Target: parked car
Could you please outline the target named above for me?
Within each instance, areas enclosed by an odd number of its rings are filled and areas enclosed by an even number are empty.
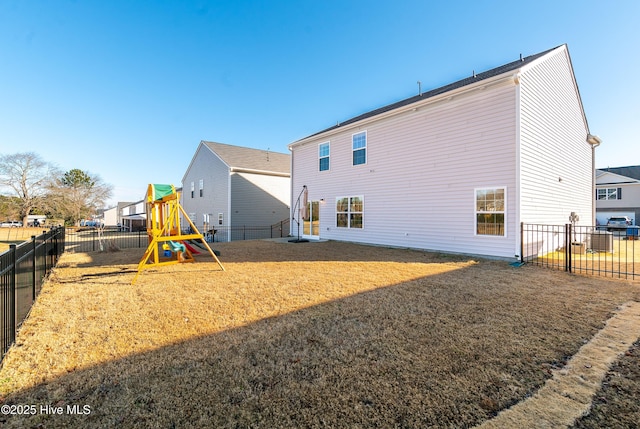
[[[624,229],[633,224],[630,218],[626,216],[616,216],[608,219],[607,225],[607,230],[609,231],[617,229]]]
[[[4,222],[0,224],[0,227],[22,227],[22,222],[20,221],[7,221],[9,222]]]

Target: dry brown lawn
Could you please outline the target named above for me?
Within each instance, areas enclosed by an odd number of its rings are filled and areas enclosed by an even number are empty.
[[[47,228],[40,228],[22,227],[18,228],[12,227],[10,228],[4,227],[0,229],[0,253],[2,253],[9,249],[9,244],[19,244],[29,239],[33,236],[41,235]]]
[[[197,428],[204,427],[333,427],[420,427],[455,428],[473,427],[529,396],[588,341],[623,302],[640,300],[640,283],[580,276],[528,266],[513,268],[507,262],[335,242],[299,243],[253,241],[216,244],[226,271],[202,254],[195,263],[145,270],[131,286],[142,248],[112,253],[64,254],[0,369],[0,394],[3,406],[36,405],[35,415],[0,415],[5,427]],[[640,416],[636,401],[627,401],[631,418]]]

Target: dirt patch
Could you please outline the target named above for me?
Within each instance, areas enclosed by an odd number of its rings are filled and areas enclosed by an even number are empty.
[[[636,427],[640,421],[640,405],[638,401],[640,397],[640,341],[638,341],[613,365],[604,380],[600,389],[595,395],[590,409],[587,415],[577,420],[573,428],[582,429],[621,428],[631,428]]]
[[[0,391],[5,405],[29,404],[89,408],[89,414],[45,414],[0,416],[6,427],[56,426],[88,427],[474,427],[533,394],[605,325],[605,321],[626,301],[640,301],[639,283],[583,277],[527,266],[515,268],[502,261],[477,260],[469,257],[332,242],[299,244],[257,241],[216,244],[226,271],[222,272],[211,257],[199,256],[196,263],[175,265],[142,272],[135,285],[130,285],[143,249],[111,253],[65,254],[46,285],[0,370]]]
[[[600,331],[571,358],[566,366],[553,372],[553,377],[532,397],[499,414],[496,418],[478,427],[482,429],[512,427],[546,427],[551,428],[566,427],[574,423],[576,419],[586,414],[590,407],[594,396],[611,364],[627,351],[640,336],[640,302],[629,302],[622,306]]]

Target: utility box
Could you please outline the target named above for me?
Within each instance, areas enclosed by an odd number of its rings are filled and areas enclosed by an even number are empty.
[[[591,233],[591,248],[593,251],[604,252],[613,252],[613,233],[605,231],[595,231]]]
[[[575,243],[571,243],[571,250],[572,254],[585,254],[585,245],[584,243],[580,243],[574,242]]]
[[[639,239],[639,235],[640,227],[638,226],[629,226],[627,229],[626,233],[628,241],[629,240],[637,240]]]

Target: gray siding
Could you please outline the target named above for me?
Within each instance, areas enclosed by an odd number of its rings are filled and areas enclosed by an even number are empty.
[[[200,145],[193,158],[192,162],[183,179],[183,207],[187,213],[196,213],[196,226],[200,227],[203,223],[204,214],[212,214],[210,222],[218,226],[218,213],[224,213],[224,226],[228,226],[229,204],[229,169],[225,163],[209,149],[205,145]],[[199,195],[199,180],[204,180],[203,197]],[[193,199],[191,196],[191,181],[195,184]]]
[[[290,178],[257,174],[243,173],[232,173],[231,178],[231,226],[268,226],[289,218],[289,208],[288,201]]]

